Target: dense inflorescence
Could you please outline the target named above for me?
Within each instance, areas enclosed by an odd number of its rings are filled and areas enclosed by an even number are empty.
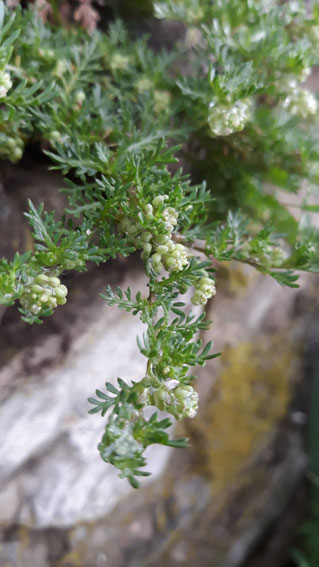
[[[23,286],[23,290],[20,301],[25,310],[30,312],[31,314],[40,315],[48,309],[52,311],[54,309],[59,305],[63,305],[67,302],[66,298],[68,291],[65,285],[61,284],[60,279],[54,276],[48,276],[44,274],[40,274]]]

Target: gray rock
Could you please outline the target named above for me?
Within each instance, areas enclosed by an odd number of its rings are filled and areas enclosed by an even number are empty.
[[[128,483],[119,480],[116,470],[102,462],[96,448],[105,426],[105,420],[99,415],[88,415],[89,405],[86,398],[94,395],[96,388],[103,388],[105,380],[115,381],[118,375],[127,381],[143,377],[145,370],[145,360],[136,347],[135,337],[143,332],[143,326],[137,317],[107,306],[95,311],[94,319],[87,329],[74,343],[68,355],[62,363],[39,379],[35,376],[29,376],[28,382],[22,385],[12,376],[17,385],[14,391],[2,405],[0,415],[0,429],[7,432],[0,447],[0,499],[9,504],[0,508],[0,522],[5,523],[14,516],[16,521],[32,527],[69,526],[83,520],[89,521],[103,516],[114,507],[118,500],[131,490]],[[161,474],[168,452],[165,448],[149,452],[150,469],[153,473]],[[14,474],[21,497],[19,504],[14,499],[10,480]],[[141,276],[131,287],[143,288],[146,280]],[[12,369],[20,368],[13,364]]]

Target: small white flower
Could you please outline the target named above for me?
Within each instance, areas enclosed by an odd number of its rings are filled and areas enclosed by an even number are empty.
[[[0,73],[0,98],[4,98],[6,95],[8,91],[12,86],[12,83],[9,72],[3,71],[1,72]]]
[[[250,117],[250,110],[251,106],[250,102],[247,98],[246,100],[239,100],[232,104],[226,105],[220,105],[213,101],[210,105],[208,117],[208,123],[212,133],[217,136],[227,136],[235,132],[242,131]]]
[[[288,110],[291,114],[305,118],[312,116],[316,114],[318,110],[318,104],[316,99],[314,95],[308,91],[304,89],[296,87],[286,98],[283,103],[283,107]]]

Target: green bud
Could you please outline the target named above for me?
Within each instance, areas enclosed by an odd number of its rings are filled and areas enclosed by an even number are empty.
[[[167,257],[167,259],[165,259],[165,263],[168,269],[174,267],[176,263],[175,259],[170,257]]]
[[[56,297],[56,301],[58,305],[62,305],[66,304],[67,301],[65,297]]]
[[[135,224],[131,224],[127,229],[127,233],[130,235],[134,235],[138,233],[139,227]]]
[[[155,266],[161,263],[161,255],[158,253],[154,253],[156,254],[153,254],[151,258],[152,262],[153,265]]]
[[[166,254],[164,253],[168,252],[168,247],[164,245],[161,245],[156,248],[156,252],[160,254]]]
[[[152,219],[153,217],[153,208],[151,204],[147,204],[145,207],[145,212],[147,220],[148,219]]]
[[[173,392],[178,399],[183,399],[189,397],[192,392],[193,392],[193,388],[191,386],[185,385],[181,385],[173,390]]]
[[[152,234],[150,232],[146,231],[141,234],[140,238],[142,242],[149,242],[151,240],[152,236]]]
[[[158,390],[154,390],[153,393],[154,401],[156,405],[160,410],[164,410],[166,405],[167,395],[167,391],[163,389],[156,389]]]
[[[61,287],[56,287],[54,290],[54,292],[55,296],[61,298],[66,296],[66,294],[65,290],[61,289]]]
[[[191,300],[192,304],[196,306],[198,306],[202,304],[201,298],[195,293],[192,297]]]
[[[61,283],[59,278],[52,276],[53,277],[49,277],[49,282],[48,282],[50,286],[55,287],[59,286],[60,284]]]
[[[60,141],[61,139],[61,135],[59,131],[54,130],[49,133],[49,139],[54,142],[55,141]]]
[[[41,284],[46,283],[48,283],[49,279],[45,274],[38,274],[40,275],[36,276],[35,280],[36,282]]]
[[[32,290],[33,294],[38,294],[43,292],[44,290],[45,289],[41,286],[37,284],[33,284],[31,287],[31,292]]]
[[[77,104],[82,105],[86,97],[84,91],[80,90],[81,91],[77,91],[75,95],[75,99]]]
[[[152,250],[152,245],[149,243],[145,243],[143,246],[143,253],[148,256],[151,254]]]
[[[215,287],[211,285],[203,284],[200,286],[200,290],[204,293],[214,294],[215,290]]]
[[[214,283],[212,279],[208,277],[202,277],[199,281],[199,285],[201,286],[203,284],[212,285],[210,284]]]
[[[16,144],[16,140],[14,138],[10,137],[8,137],[6,141],[7,142],[7,146],[11,149],[15,148]]]
[[[167,199],[167,196],[160,195],[156,197],[155,197],[152,202],[152,205],[156,208],[160,207],[164,202],[166,196]]]
[[[13,161],[17,161],[21,159],[23,154],[23,150],[19,147],[15,147],[12,152],[11,156]]]
[[[156,244],[160,245],[164,245],[168,246],[168,242],[170,241],[171,243],[169,236],[165,234],[164,234],[156,237],[156,241],[155,239]]]
[[[60,284],[59,288],[64,294],[64,296],[67,296],[68,292],[68,290],[66,286],[62,284]]]
[[[169,251],[170,252],[175,249],[175,243],[171,240],[169,239],[167,243],[166,244],[167,247]]]

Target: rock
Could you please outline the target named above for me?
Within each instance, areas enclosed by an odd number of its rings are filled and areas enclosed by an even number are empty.
[[[0,550],[0,558],[2,567],[50,567],[46,559],[47,553],[46,545],[35,543],[32,547],[24,547],[20,540],[3,544]]]
[[[80,521],[95,519],[104,515],[118,502],[119,498],[131,491],[128,484],[119,480],[116,471],[102,462],[96,448],[106,423],[99,415],[88,415],[89,405],[86,398],[93,396],[96,388],[103,388],[105,380],[115,381],[118,375],[125,380],[141,377],[145,374],[145,359],[137,352],[135,336],[143,332],[143,326],[137,318],[103,305],[95,314],[95,319],[86,331],[76,340],[64,361],[40,380],[35,376],[29,376],[27,383],[20,384],[3,405],[0,415],[0,428],[7,433],[0,449],[0,478],[1,494],[6,494],[9,481],[14,474],[24,502],[15,520],[34,527],[61,526],[72,525]],[[167,451],[152,453],[151,470],[160,474]],[[145,281],[142,275],[132,284],[138,289],[143,288]],[[5,522],[7,512],[0,508],[0,521]]]

